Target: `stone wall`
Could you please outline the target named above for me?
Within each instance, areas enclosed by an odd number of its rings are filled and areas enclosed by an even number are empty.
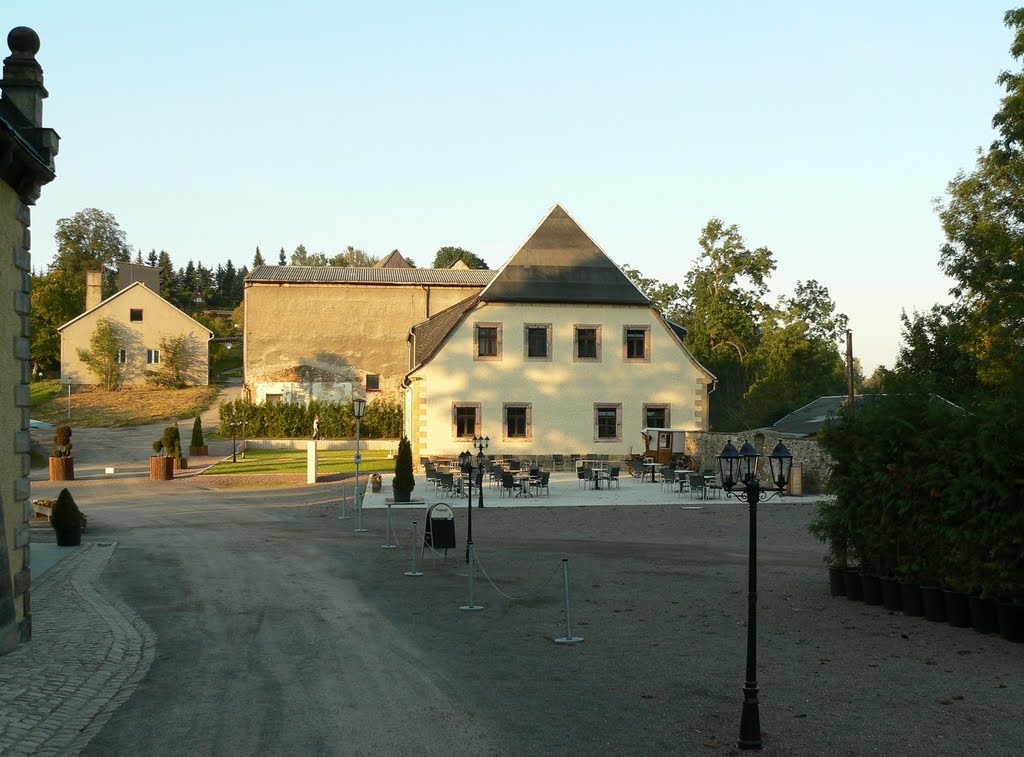
[[[769,455],[780,439],[793,455],[794,466],[802,464],[803,478],[802,494],[807,495],[821,494],[830,464],[828,456],[815,439],[798,439],[783,437],[766,431],[728,432],[688,432],[686,438],[687,453],[693,457],[698,468],[702,470],[707,469],[718,470],[717,457],[729,440],[738,448],[746,441],[750,441],[764,457]],[[767,471],[767,461],[761,461],[765,471]],[[762,473],[762,478],[768,478],[767,473]]]

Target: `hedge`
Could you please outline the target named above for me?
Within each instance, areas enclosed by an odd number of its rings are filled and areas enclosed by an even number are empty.
[[[222,405],[220,409],[221,430],[229,434],[233,427],[239,435],[264,438],[312,438],[313,418],[320,415],[320,434],[322,438],[355,438],[356,422],[350,403],[327,402],[314,400],[307,404],[252,404],[240,399]],[[403,410],[400,402],[380,399],[367,403],[360,430],[361,438],[397,438],[403,434]]]

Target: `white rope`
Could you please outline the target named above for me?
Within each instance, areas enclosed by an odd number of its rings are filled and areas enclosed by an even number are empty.
[[[495,585],[493,581],[487,573],[479,559],[479,555],[475,553],[476,559],[476,563],[480,568],[481,572],[493,588],[501,595],[513,601],[519,601],[539,594],[542,589],[553,579],[561,565],[560,563],[548,578],[534,591],[524,595],[515,597],[508,594]]]

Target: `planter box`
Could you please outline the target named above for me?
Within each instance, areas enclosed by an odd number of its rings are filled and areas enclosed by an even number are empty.
[[[181,458],[171,458],[173,461],[173,470],[188,470],[188,458],[183,457]]]
[[[64,457],[60,458],[54,457],[49,457],[49,481],[74,481],[74,457]]]
[[[922,593],[920,585],[912,582],[900,582],[901,600],[903,615],[919,617],[925,615]]]
[[[863,601],[864,597],[863,590],[862,575],[859,569],[847,569],[845,573],[844,579],[846,595],[847,599],[854,601]]]
[[[924,608],[924,615],[927,620],[933,622],[944,622],[947,620],[945,598],[943,590],[937,586],[922,586],[921,591]]]
[[[150,456],[150,480],[169,480],[173,479],[173,458],[162,456]]]
[[[997,610],[999,627],[1002,637],[1008,641],[1019,643],[1024,642],[1024,605],[999,603],[997,605]]]
[[[883,601],[881,583],[880,577],[875,575],[863,574],[861,579],[862,581],[862,590],[864,602],[869,605],[881,605]]]
[[[972,624],[974,628],[977,632],[986,634],[999,632],[996,603],[994,599],[990,598],[983,598],[976,596],[971,596],[969,601]]]
[[[208,445],[196,446],[190,445],[189,450],[189,457],[203,457],[208,456]]]

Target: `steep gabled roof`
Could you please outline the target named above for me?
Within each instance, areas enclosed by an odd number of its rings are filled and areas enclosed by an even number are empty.
[[[103,308],[116,299],[137,287],[139,287],[147,293],[153,298],[163,303],[197,325],[201,329],[207,332],[212,339],[214,333],[204,325],[200,323],[165,299],[145,286],[143,282],[134,282],[97,305],[60,326],[57,330],[61,331],[81,319],[90,314]]]
[[[413,268],[397,249],[396,249],[374,264],[373,268]]]
[[[561,205],[556,204],[519,251],[505,264],[481,294],[481,299],[488,302],[547,302],[647,305],[651,302],[581,228]]]
[[[429,360],[440,347],[448,335],[458,324],[466,313],[474,307],[480,300],[480,295],[475,294],[435,314],[430,318],[412,327],[411,331],[414,339],[413,370],[419,367]]]
[[[329,284],[389,284],[471,286],[483,287],[495,276],[495,271],[422,268],[328,267],[312,266],[287,266],[265,265],[255,268],[245,279],[245,283],[300,283]]]

